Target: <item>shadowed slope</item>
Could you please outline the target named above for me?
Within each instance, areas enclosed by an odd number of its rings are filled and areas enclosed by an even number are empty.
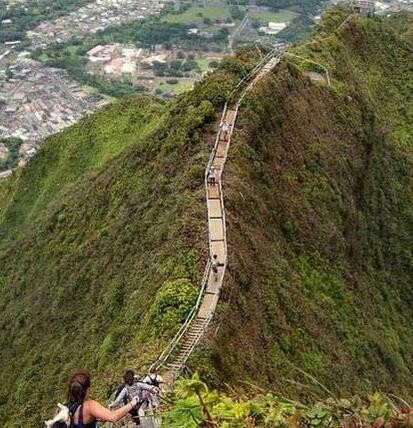
[[[296,49],[298,53],[328,66],[332,72],[333,88],[311,82],[304,73],[311,68],[305,63],[285,64],[260,84],[248,98],[240,112],[228,165],[226,194],[227,198],[229,245],[229,282],[222,300],[219,333],[211,344],[211,357],[220,377],[232,382],[250,380],[255,384],[271,386],[285,393],[307,395],[306,389],[294,387],[287,379],[303,382],[303,375],[297,368],[305,370],[342,395],[374,387],[412,397],[412,293],[413,185],[412,94],[413,74],[412,49],[389,25],[378,20],[366,21],[353,16],[337,33]]]

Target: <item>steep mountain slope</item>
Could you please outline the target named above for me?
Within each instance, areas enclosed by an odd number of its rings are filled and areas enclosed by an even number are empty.
[[[79,125],[70,129],[62,135],[58,134],[49,138],[48,142],[33,160],[29,168],[22,169],[17,171],[18,177],[12,181],[4,181],[0,183],[0,240],[8,240],[16,237],[24,231],[27,225],[34,221],[57,194],[63,194],[67,188],[80,180],[94,169],[98,170],[109,160],[117,155],[131,145],[136,145],[143,142],[147,136],[158,124],[156,117],[162,113],[163,109],[154,99],[127,99],[81,121]]]
[[[48,140],[34,159],[10,181],[1,183],[0,310],[0,420],[2,426],[36,426],[55,400],[55,390],[63,392],[68,373],[76,367],[87,367],[99,376],[95,384],[95,394],[106,400],[107,386],[116,384],[125,366],[137,366],[152,361],[168,338],[193,304],[206,250],[206,233],[203,182],[204,166],[209,155],[208,123],[215,119],[215,108],[222,105],[224,95],[238,79],[237,75],[221,70],[189,94],[167,107],[147,98],[126,100],[84,120],[78,125]]]
[[[410,372],[413,334],[411,293],[413,216],[412,203],[412,70],[411,21],[347,18],[348,11],[337,10],[329,14],[312,40],[292,49],[294,53],[324,64],[331,70],[333,87],[310,81],[306,73],[315,66],[289,56],[249,94],[241,108],[228,163],[225,188],[231,263],[213,333],[190,363],[214,383],[248,381],[294,395],[307,395],[306,389],[292,386],[303,378],[296,368],[302,368],[340,394],[379,387],[413,397]],[[0,423],[4,427],[36,426],[63,391],[68,372],[77,367],[88,368],[95,374],[94,393],[101,400],[125,366],[146,367],[173,333],[192,304],[206,257],[206,226],[202,178],[213,137],[210,129],[231,89],[257,58],[256,49],[224,62],[223,67],[177,101],[167,105],[148,98],[130,98],[86,119],[82,123],[48,140],[33,161],[8,182],[0,182]]]
[[[296,54],[322,64],[329,68],[333,81],[333,87],[310,81],[305,72],[311,69],[323,73],[321,67],[290,57],[295,64],[284,64],[256,88],[241,110],[228,164],[226,188],[230,250],[230,277],[222,301],[218,335],[211,342],[211,358],[220,378],[230,382],[240,379],[275,388],[283,393],[308,394],[307,388],[294,382],[314,384],[301,370],[315,377],[339,394],[377,388],[413,397],[412,367],[413,301],[412,287],[413,257],[411,244],[413,229],[413,47],[399,31],[402,27],[378,20],[364,20],[354,16],[345,21],[346,11],[336,10],[327,17],[312,40],[291,50]]]

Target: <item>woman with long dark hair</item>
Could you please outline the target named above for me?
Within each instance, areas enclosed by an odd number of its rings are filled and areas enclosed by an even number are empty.
[[[97,421],[110,422],[115,422],[122,418],[135,408],[138,403],[138,397],[134,397],[129,403],[113,411],[107,409],[96,401],[89,398],[88,394],[91,384],[89,372],[79,371],[70,376],[68,388],[69,410],[73,420],[73,428],[95,428],[97,425]]]

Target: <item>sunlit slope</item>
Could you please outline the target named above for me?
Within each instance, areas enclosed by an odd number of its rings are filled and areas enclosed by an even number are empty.
[[[5,240],[16,237],[24,231],[26,227],[38,217],[58,195],[62,195],[88,174],[98,170],[110,159],[117,155],[131,145],[137,147],[144,142],[148,134],[153,131],[158,122],[158,118],[162,112],[162,106],[150,98],[130,98],[105,108],[101,112],[84,119],[76,126],[49,138],[27,168],[17,170],[14,177],[9,180],[0,182],[0,244]]]
[[[66,376],[76,367],[89,368],[96,376],[95,395],[105,400],[108,387],[115,385],[125,366],[137,366],[152,361],[185,317],[196,297],[200,274],[204,267],[207,244],[203,187],[204,169],[214,137],[208,134],[210,124],[215,121],[224,96],[238,79],[237,75],[223,69],[209,77],[192,92],[172,103],[162,105],[150,98],[129,99],[83,120],[77,125],[46,141],[36,157],[10,181],[2,184],[0,267],[0,420],[2,426],[34,426],[49,413],[58,396],[63,401]],[[243,70],[243,61],[233,61],[235,70]]]

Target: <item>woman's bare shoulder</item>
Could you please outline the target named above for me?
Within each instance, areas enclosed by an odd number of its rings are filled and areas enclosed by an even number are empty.
[[[84,406],[88,408],[98,405],[100,406],[100,403],[97,401],[91,398],[87,399],[84,403]]]
[[[109,410],[97,401],[92,399],[90,399],[85,402],[86,406],[86,413],[94,417],[99,420],[107,421],[111,421],[113,416],[110,410]]]

